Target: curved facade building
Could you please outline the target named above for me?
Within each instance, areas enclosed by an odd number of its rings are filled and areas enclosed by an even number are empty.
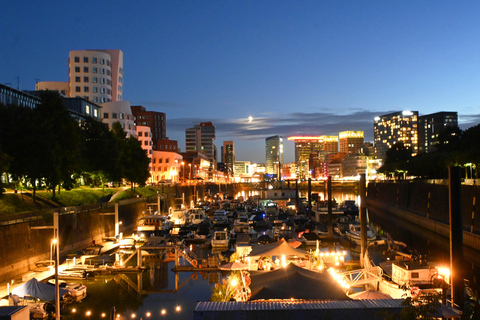
[[[123,100],[123,52],[120,50],[75,50],[69,52],[69,93],[71,97],[79,96],[89,100],[95,103],[104,103]]]
[[[102,122],[108,124],[110,131],[114,122],[120,122],[124,130],[127,134],[127,137],[132,136],[136,137],[136,128],[133,115],[131,111],[130,103],[126,101],[119,101],[115,102],[111,102],[105,103],[101,105],[102,109]]]

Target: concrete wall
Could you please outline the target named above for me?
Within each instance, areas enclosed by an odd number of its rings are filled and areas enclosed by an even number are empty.
[[[20,223],[0,227],[0,281],[7,281],[21,274],[35,269],[35,262],[50,259],[50,244],[53,238],[53,229],[34,229],[35,226],[53,226],[53,216],[46,216],[44,220]],[[103,237],[114,236],[114,216],[105,216],[100,214],[115,212],[114,206],[108,208],[92,210],[79,213],[59,215],[59,230],[60,256],[64,255],[71,251],[82,249],[90,245],[93,239],[98,243]],[[146,209],[146,201],[141,201],[136,203],[127,203],[119,206],[119,219],[122,223],[120,231],[127,235],[135,229],[136,222]]]
[[[449,236],[449,190],[447,185],[430,184],[417,182],[405,181],[406,182],[386,183],[369,183],[367,187],[367,208],[388,215],[393,215],[402,219],[409,223],[419,225],[426,229],[448,238]],[[462,205],[462,220],[464,232],[463,236],[464,244],[475,250],[480,250],[480,204],[475,206],[474,203],[480,200],[480,189],[478,186],[462,185],[461,193],[462,197],[461,201]]]

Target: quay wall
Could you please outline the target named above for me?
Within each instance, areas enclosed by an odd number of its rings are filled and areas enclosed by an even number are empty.
[[[367,208],[387,217],[390,215],[403,219],[409,223],[421,226],[426,229],[448,238],[449,234],[449,192],[448,185],[444,184],[432,184],[419,182],[405,181],[392,183],[376,182],[370,182],[367,187]],[[480,188],[476,186],[466,185],[462,185],[461,190],[462,216],[463,230],[464,228],[463,239],[465,245],[480,252],[480,205],[476,205],[477,199],[480,200]]]
[[[45,215],[44,219],[5,225],[0,226],[0,282],[7,282],[16,277],[36,269],[35,262],[50,259],[51,242],[53,238],[53,228],[41,229],[33,228],[41,226],[53,226],[53,215]],[[61,213],[59,217],[59,232],[60,258],[69,252],[82,249],[90,245],[94,239],[98,244],[105,237],[115,236],[114,215],[101,215],[105,213],[115,213],[115,206],[111,204],[97,208],[83,210],[79,212]],[[135,227],[136,222],[146,209],[146,202],[139,199],[133,199],[137,202],[125,201],[118,206],[119,214],[119,220],[123,222],[119,229],[126,237]]]
[[[0,225],[0,282],[7,282],[33,270],[37,269],[35,262],[43,260],[50,260],[51,242],[53,238],[53,228],[36,229],[35,227],[48,226],[53,226],[53,212],[59,212],[59,228],[60,262],[63,262],[62,257],[70,252],[83,249],[90,245],[94,239],[97,244],[101,242],[103,237],[111,237],[115,236],[114,215],[104,215],[104,213],[115,213],[115,203],[111,203],[64,208],[52,208],[49,213],[29,213],[22,219],[17,217],[12,221]],[[238,186],[231,184],[221,186],[212,184],[205,185],[201,184],[189,186],[175,186],[167,189],[159,188],[159,196],[162,200],[162,214],[167,213],[169,209],[179,206],[184,200],[186,207],[197,198],[202,199],[207,195],[214,195],[220,192],[226,195],[232,195],[238,190]],[[154,196],[147,198],[135,198],[118,202],[119,219],[122,223],[120,229],[124,236],[129,236],[136,228],[136,223],[139,218],[148,213],[150,208],[157,210],[158,197]]]

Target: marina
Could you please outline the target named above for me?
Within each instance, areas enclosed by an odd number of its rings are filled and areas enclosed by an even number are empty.
[[[376,298],[401,299],[420,296],[420,292],[442,292],[441,288],[448,282],[440,282],[430,291],[433,274],[440,274],[438,269],[425,262],[415,262],[412,254],[403,253],[407,244],[395,240],[378,225],[372,223],[376,230],[367,239],[372,264],[364,268],[360,267],[360,241],[341,233],[329,236],[325,219],[326,215],[316,213],[295,215],[286,208],[277,209],[275,205],[275,211],[268,215],[263,211],[228,210],[212,208],[210,215],[198,209],[190,210],[191,216],[184,210],[174,213],[177,221],[181,215],[183,220],[169,225],[170,217],[151,214],[139,219],[137,233],[117,241],[108,239],[103,243],[88,247],[82,251],[85,255],[67,259],[60,268],[59,276],[70,282],[78,280],[77,288],[83,287],[88,288],[88,294],[77,301],[62,305],[62,319],[83,319],[88,316],[105,317],[114,313],[120,319],[135,319],[164,316],[176,319],[192,319],[199,302],[208,303],[202,306],[205,313],[209,312],[208,301],[213,300],[215,288],[230,279],[235,269],[224,268],[234,256],[251,273],[280,270],[284,268],[299,268],[316,273],[328,271],[348,300],[378,292]],[[263,299],[264,295],[252,294],[254,287],[246,286],[248,294],[234,295],[235,299],[252,304],[251,298]],[[350,213],[335,217],[336,222],[352,225],[356,224],[358,217]],[[410,277],[422,278],[425,283],[415,283],[411,280],[399,279],[398,274],[406,274],[405,270],[411,270]],[[402,264],[391,261],[380,263],[380,259],[386,259],[385,252],[393,252],[390,256],[407,261]],[[201,239],[198,232],[200,225],[209,230]],[[220,212],[222,217],[219,224],[212,221]],[[251,223],[257,215],[262,224]],[[421,270],[426,270],[424,275],[420,277],[411,274],[422,274]],[[145,229],[145,225],[154,225],[153,229]],[[51,271],[49,275],[42,278],[48,280],[52,276]],[[160,231],[159,225],[168,226]],[[278,293],[280,289],[271,289]],[[393,310],[399,306],[392,305]]]

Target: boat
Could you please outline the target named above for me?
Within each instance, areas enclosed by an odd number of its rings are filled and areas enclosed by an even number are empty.
[[[339,209],[344,212],[344,215],[358,215],[359,213],[359,208],[355,202],[355,200],[345,200],[340,204]]]
[[[24,306],[28,307],[30,315],[30,319],[46,319],[50,317],[55,311],[55,307],[52,303],[46,302],[39,302],[37,299],[30,296],[26,296],[22,298],[15,294],[9,294],[9,306]]]
[[[360,223],[350,223],[349,226],[348,230],[344,233],[345,238],[357,244],[361,244],[361,227]],[[371,230],[367,223],[366,228],[367,226],[367,234],[366,232],[367,238],[367,242],[372,241],[376,239],[376,237],[375,233],[371,231]]]
[[[76,282],[72,282],[63,280],[59,280],[59,287],[65,289],[70,292],[71,296],[77,301],[79,301],[86,297],[87,291],[87,287],[84,285],[80,283]],[[49,285],[50,284],[55,285],[55,279],[52,279],[48,280]]]
[[[307,246],[316,246],[317,244],[317,242],[321,242],[321,238],[319,237],[317,233],[313,232],[305,232],[301,234],[300,240],[301,242],[305,242]]]
[[[227,216],[227,212],[224,210],[220,209],[215,211],[213,217],[213,222],[214,226],[225,226],[229,224],[229,220]]]
[[[448,268],[440,266],[433,262],[428,262],[424,260],[418,261],[395,260],[393,261],[384,261],[379,264],[383,271],[384,276],[382,280],[379,284],[379,290],[395,299],[403,299],[407,297],[416,298],[425,293],[440,293],[444,290],[448,289],[449,285],[449,279],[450,273]]]
[[[205,222],[206,220],[210,221],[210,220],[203,209],[199,208],[195,208],[190,210],[189,209],[190,223],[193,225],[198,225]]]
[[[160,215],[148,215],[139,219],[137,223],[137,235],[142,238],[147,238],[151,236],[162,236],[169,233],[173,226],[174,222],[167,219],[167,217]]]
[[[270,218],[274,219],[278,218],[279,213],[279,209],[278,208],[277,203],[273,202],[268,202],[265,206],[265,213],[266,213],[268,218]]]
[[[268,219],[265,213],[261,211],[259,211],[252,215],[248,220],[249,224],[256,228],[267,228],[268,226]]]
[[[230,237],[227,231],[215,231],[213,236],[211,240],[211,244],[213,248],[228,248],[229,246],[230,241]]]
[[[184,226],[189,223],[189,216],[187,211],[183,209],[173,209],[169,215],[168,219],[173,223],[175,227],[179,227]]]

